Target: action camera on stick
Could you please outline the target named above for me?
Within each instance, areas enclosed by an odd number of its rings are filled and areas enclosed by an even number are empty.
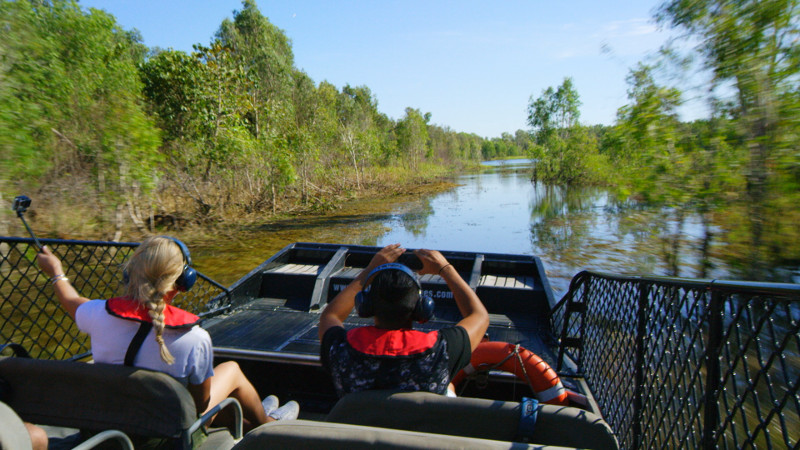
[[[31,204],[31,200],[28,196],[21,195],[14,198],[12,208],[19,215],[27,211],[28,208]]]
[[[12,206],[12,209],[16,212],[18,217],[20,218],[28,232],[31,235],[38,250],[41,252],[42,248],[42,245],[34,234],[32,230],[28,225],[24,218],[24,214],[31,205],[31,199],[25,195],[21,195],[14,198]]]

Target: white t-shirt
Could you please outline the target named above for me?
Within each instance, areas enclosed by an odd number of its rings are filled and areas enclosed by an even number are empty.
[[[159,346],[155,339],[154,330],[149,331],[134,361],[136,367],[164,372],[184,383],[199,384],[213,375],[213,349],[210,336],[207,331],[198,326],[187,329],[175,329],[165,328],[163,334],[164,340],[175,361],[170,365],[161,360]],[[111,316],[106,310],[106,300],[91,300],[80,305],[76,311],[76,324],[81,331],[90,335],[93,358],[96,363],[123,364],[130,343],[140,326],[140,322]]]

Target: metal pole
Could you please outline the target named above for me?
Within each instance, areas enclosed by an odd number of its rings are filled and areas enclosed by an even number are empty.
[[[715,443],[717,439],[716,433],[719,425],[719,408],[718,399],[720,388],[720,356],[723,328],[723,297],[721,293],[711,290],[708,321],[709,325],[708,342],[705,356],[706,372],[706,387],[704,399],[702,446],[706,449],[716,449]]]
[[[642,420],[644,405],[643,394],[644,396],[644,363],[646,330],[648,311],[648,298],[651,285],[643,282],[639,284],[639,292],[637,312],[637,326],[635,338],[635,347],[634,380],[635,386],[633,404],[633,421],[632,425],[633,439],[632,449],[638,449],[642,447],[643,437]]]

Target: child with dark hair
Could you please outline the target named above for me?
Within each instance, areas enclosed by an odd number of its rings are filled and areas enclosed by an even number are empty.
[[[454,326],[431,332],[413,330],[413,321],[425,321],[432,315],[433,301],[423,295],[415,273],[405,266],[395,262],[405,251],[398,243],[382,248],[361,273],[327,305],[320,317],[319,330],[322,364],[331,374],[334,385],[339,395],[370,389],[391,389],[411,391],[427,391],[443,394],[448,393],[449,380],[469,362],[472,353],[483,337],[489,324],[488,313],[475,293],[440,252],[421,248],[414,252],[424,265],[418,274],[439,274],[448,285],[463,318]],[[345,330],[343,324],[355,306],[362,317],[374,316],[374,325]]]
[[[375,320],[381,322],[384,328],[392,329],[405,327],[407,319],[407,312],[413,310],[419,298],[419,290],[415,280],[408,274],[400,270],[384,270],[376,273],[369,286],[372,297],[376,299],[375,304]]]

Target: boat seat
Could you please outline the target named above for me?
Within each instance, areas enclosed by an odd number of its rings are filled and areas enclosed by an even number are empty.
[[[340,399],[325,419],[330,422],[418,431],[428,433],[444,434],[502,441],[523,441],[542,445],[602,449],[618,449],[618,444],[610,427],[601,417],[578,408],[541,404],[537,406],[536,421],[532,431],[520,431],[521,403],[463,397],[453,398],[427,392],[405,392],[374,390],[349,394]]]
[[[388,449],[462,449],[466,448],[495,449],[539,449],[544,447],[533,445],[456,436],[448,436],[411,431],[305,420],[293,420],[272,422],[262,425],[251,431],[235,446],[233,450],[255,450],[273,448],[299,448],[315,450],[341,449],[346,450],[371,450],[375,448]]]
[[[27,430],[23,422],[8,405],[0,401],[0,429],[0,449],[15,449],[24,450],[31,449],[31,440]]]
[[[0,401],[0,445],[0,449],[17,450],[32,450],[32,442],[26,426],[17,414],[6,404]],[[112,448],[126,450],[134,450],[134,446],[127,435],[118,430],[107,430],[96,435],[82,443],[59,439],[53,440],[49,433],[50,441],[47,447],[51,449],[69,448],[73,450],[86,450],[103,447],[109,441],[114,441],[118,444]]]
[[[69,361],[42,360],[22,357],[2,357],[0,361],[0,399],[6,403],[24,420],[36,424],[80,429],[84,438],[109,430],[118,430],[131,437],[137,448],[143,445],[174,448],[215,448],[230,449],[241,434],[241,407],[235,399],[228,398],[198,420],[194,401],[188,390],[174,378],[164,373],[120,365],[92,364]],[[212,418],[223,407],[232,407],[237,418],[237,425],[231,434],[225,429],[217,429],[207,432],[201,426]]]

